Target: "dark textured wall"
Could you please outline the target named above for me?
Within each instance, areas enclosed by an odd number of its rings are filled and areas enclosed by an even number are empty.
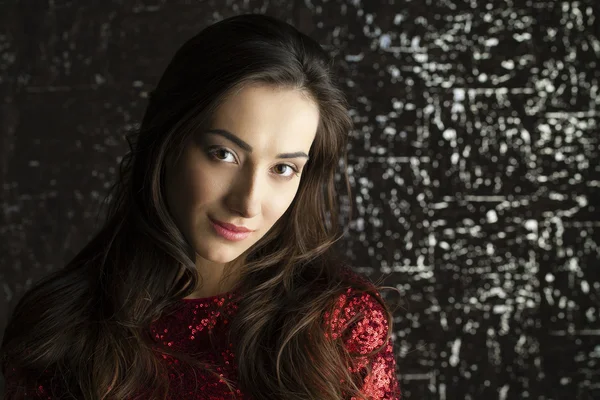
[[[108,185],[115,179],[117,162],[127,149],[123,134],[138,126],[150,91],[173,54],[185,40],[210,23],[242,12],[263,12],[286,20],[322,43],[336,58],[341,71],[340,82],[350,99],[355,126],[349,163],[356,205],[349,238],[343,244],[360,272],[401,289],[401,308],[395,313],[395,336],[399,377],[407,399],[600,399],[600,232],[599,102],[600,11],[597,0],[563,1],[518,0],[494,1],[439,0],[387,1],[356,0],[168,1],[151,0],[73,1],[5,1],[0,7],[0,130],[1,222],[0,316],[3,330],[7,314],[31,284],[69,260],[98,228],[96,217]]]

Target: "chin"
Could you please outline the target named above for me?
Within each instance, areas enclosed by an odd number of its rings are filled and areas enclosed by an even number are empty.
[[[203,246],[198,246],[196,251],[197,255],[209,261],[222,264],[231,262],[241,255],[245,249],[234,249],[231,245],[219,243],[204,243]]]

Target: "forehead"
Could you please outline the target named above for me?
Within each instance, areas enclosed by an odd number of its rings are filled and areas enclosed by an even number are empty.
[[[304,151],[308,152],[316,134],[319,121],[319,108],[315,101],[304,91],[294,89],[255,84],[246,86],[232,92],[221,104],[214,113],[210,129],[224,129],[231,132],[249,144],[259,152]]]

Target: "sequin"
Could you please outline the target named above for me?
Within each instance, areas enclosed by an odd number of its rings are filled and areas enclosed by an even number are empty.
[[[341,337],[347,349],[358,354],[353,367],[347,367],[351,372],[366,372],[366,367],[370,363],[371,371],[364,379],[361,390],[368,399],[381,399],[392,400],[400,399],[400,390],[396,375],[396,363],[393,351],[393,342],[390,338],[383,349],[370,358],[360,355],[368,353],[382,346],[386,337],[388,327],[384,309],[371,295],[362,293],[356,295],[350,287],[338,300],[334,312],[324,314],[323,322],[325,326],[329,325],[332,340]],[[217,312],[217,307],[224,303],[225,298],[232,299],[237,292],[232,292],[200,299],[181,299],[181,306],[176,312],[164,316],[152,324],[151,329],[153,339],[179,351],[196,353],[207,349],[210,344],[207,331],[214,330],[217,349],[211,348],[221,354],[224,364],[215,369],[219,376],[237,382],[237,369],[231,343],[226,343],[228,320],[236,314],[237,308],[235,301],[229,302],[223,310]],[[209,400],[223,400],[232,398],[225,382],[215,376],[196,370],[197,377],[183,375],[176,369],[169,368],[169,375],[171,382],[170,399]],[[53,399],[49,396],[48,383],[41,381],[33,392],[28,394],[27,399]],[[178,366],[178,361],[169,356],[162,356],[170,366]],[[236,393],[240,400],[251,399],[238,389]],[[364,315],[349,327],[349,322],[358,313]],[[6,379],[7,390],[10,385],[10,367]],[[210,351],[204,359],[210,361]],[[350,400],[358,400],[355,396]]]

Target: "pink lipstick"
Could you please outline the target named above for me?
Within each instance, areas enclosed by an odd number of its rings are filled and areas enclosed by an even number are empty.
[[[248,237],[253,231],[240,232],[236,232],[220,224],[220,222],[210,219],[212,225],[216,233],[220,236],[228,240],[233,241],[239,241],[244,239]]]

